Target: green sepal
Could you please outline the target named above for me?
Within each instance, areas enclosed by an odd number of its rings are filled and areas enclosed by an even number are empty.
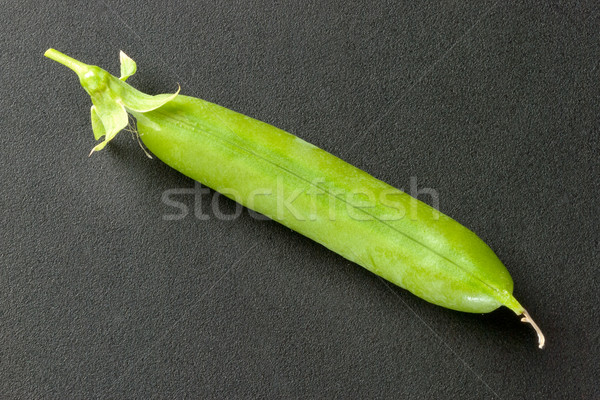
[[[174,94],[162,94],[153,96],[143,93],[124,82],[127,78],[135,73],[137,68],[136,63],[121,50],[120,56],[121,66],[121,77],[117,78],[97,66],[88,65],[63,54],[53,49],[45,51],[46,56],[72,69],[79,76],[81,84],[91,97],[93,105],[91,109],[91,119],[92,127],[96,141],[104,137],[104,140],[93,148],[90,154],[105,147],[107,143],[111,140],[124,128],[128,125],[128,117],[127,112],[145,113],[156,109],[175,98],[179,94],[180,88]]]
[[[128,77],[132,76],[136,72],[137,68],[135,61],[128,56],[122,51],[120,51],[120,71],[121,75],[119,79],[124,82],[125,82]]]
[[[94,135],[97,141],[104,135],[104,141],[95,146],[92,150],[90,154],[96,151],[103,149],[109,141],[113,139],[120,131],[128,125],[128,115],[123,105],[112,97],[109,92],[104,92],[92,97],[92,127],[94,131]]]
[[[177,96],[180,90],[179,87],[176,93],[172,94],[148,95],[135,89],[128,85],[119,85],[121,87],[118,94],[126,109],[135,112],[148,112],[160,107]],[[137,68],[135,61],[122,51],[120,52],[121,72],[120,80],[123,82],[130,76],[136,72]]]
[[[123,90],[120,94],[120,99],[127,110],[138,112],[148,112],[156,109],[160,107],[175,98],[180,93],[180,86],[175,93],[171,94],[148,95],[131,87],[132,86],[127,85],[127,90]]]
[[[94,105],[91,108],[91,119],[92,127],[95,139],[98,140],[103,136],[105,135],[105,130],[103,125],[96,111],[96,109]]]

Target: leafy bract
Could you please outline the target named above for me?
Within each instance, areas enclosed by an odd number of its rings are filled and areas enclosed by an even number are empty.
[[[127,112],[143,113],[155,110],[173,99],[179,94],[180,88],[174,93],[170,94],[148,95],[134,88],[125,82],[127,78],[133,75],[137,69],[136,63],[121,50],[120,55],[120,78],[115,77],[99,67],[82,63],[53,49],[49,49],[45,55],[66,66],[76,72],[84,89],[89,93],[93,104],[91,108],[91,119],[92,127],[96,140],[104,139],[93,148],[91,153],[102,149],[124,128],[128,125],[128,117]]]
[[[128,56],[122,51],[120,51],[120,71],[121,75],[119,79],[124,82],[129,77],[136,73],[137,67],[135,61]]]

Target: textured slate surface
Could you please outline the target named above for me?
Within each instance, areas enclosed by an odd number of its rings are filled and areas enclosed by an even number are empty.
[[[598,217],[600,9],[596,1],[566,2],[405,2],[236,2],[99,1],[69,5],[62,2],[9,0],[0,7],[0,67],[1,208],[0,329],[0,397],[10,399],[41,398],[385,398],[542,399],[597,398],[599,369],[599,238]],[[333,153],[397,187],[408,188],[414,176],[420,188],[434,188],[439,195],[441,209],[478,233],[505,262],[515,280],[516,294],[547,334],[547,350],[537,350],[533,331],[505,309],[486,315],[467,315],[432,306],[283,227],[251,217],[246,211],[233,221],[220,220],[208,206],[215,193],[202,194],[191,181],[157,161],[148,160],[128,133],[121,134],[105,152],[86,157],[94,142],[89,121],[89,100],[73,73],[41,56],[49,46],[117,73],[119,48],[138,61],[138,73],[130,82],[147,93],[171,92],[179,82],[185,94],[201,97],[281,127]],[[160,200],[167,189],[183,190],[178,198],[190,212],[176,221],[167,217],[179,211]],[[192,210],[197,199],[203,200],[210,219],[197,219]],[[222,213],[234,213],[234,203],[217,199]]]

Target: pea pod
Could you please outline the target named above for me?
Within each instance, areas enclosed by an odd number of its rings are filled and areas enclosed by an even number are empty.
[[[117,78],[96,66],[84,64],[50,48],[44,55],[74,70],[92,100],[91,118],[95,139],[103,139],[91,152],[100,150],[121,130],[128,125],[128,112],[135,117],[140,140],[154,155],[173,168],[248,207],[310,238],[389,281],[434,304],[463,312],[484,313],[506,306],[535,328],[542,349],[545,341],[543,334],[527,312],[513,296],[513,282],[506,268],[490,248],[470,230],[444,214],[321,149],[273,126],[203,100],[174,93],[151,96],[138,91],[124,81],[136,71],[136,63],[121,51],[121,77]]]

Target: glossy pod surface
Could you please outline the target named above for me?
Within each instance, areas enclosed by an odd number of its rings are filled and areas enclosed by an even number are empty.
[[[242,204],[308,237],[391,282],[434,304],[463,312],[486,313],[504,305],[521,315],[539,331],[524,309],[512,295],[513,283],[508,271],[490,248],[471,231],[444,214],[319,148],[275,127],[204,100],[176,94],[147,96],[123,82],[135,71],[135,63],[122,53],[122,75],[119,79],[98,68],[81,63],[51,49],[46,55],[68,66],[77,72],[84,87],[92,97],[92,124],[96,138],[106,139],[93,150],[100,149],[127,124],[127,111],[136,118],[139,137],[151,152],[168,165]]]
[[[378,180],[327,152],[275,127],[203,100],[180,95],[158,109],[147,113],[134,113],[141,139],[151,152],[164,162],[188,176],[322,244],[335,252],[392,282],[435,304],[461,311],[483,313],[491,311],[504,304],[510,304],[513,285],[509,273],[489,247],[474,234],[457,222],[418,200]]]

